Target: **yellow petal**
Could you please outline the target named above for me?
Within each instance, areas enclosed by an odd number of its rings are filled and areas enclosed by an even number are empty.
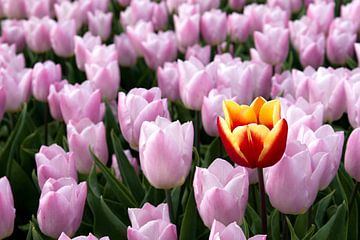
[[[258,122],[259,120],[259,116],[260,110],[265,103],[268,102],[262,97],[260,96],[253,100],[253,101],[250,106],[254,111],[257,117]]]
[[[273,100],[266,102],[261,108],[259,114],[259,124],[262,124],[266,126],[270,129],[272,129],[276,123],[280,120],[281,116],[280,114],[281,112],[281,105],[279,100]]]
[[[255,113],[253,109],[250,107],[246,105],[240,105],[235,102],[231,100],[224,100],[223,104],[223,108],[225,119],[231,131],[238,126],[246,125],[252,123],[257,123],[257,118]]]

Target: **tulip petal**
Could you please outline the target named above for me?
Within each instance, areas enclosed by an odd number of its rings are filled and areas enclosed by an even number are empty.
[[[231,100],[224,100],[223,105],[223,109],[225,118],[227,123],[231,130],[231,131],[237,127],[238,126],[246,125],[252,123],[257,123],[257,118],[255,113],[253,109],[250,107],[246,105],[239,105],[235,102]]]
[[[268,127],[270,129],[272,129],[276,123],[280,120],[281,116],[281,105],[279,100],[272,100],[270,101],[265,103],[261,108],[259,114],[259,123],[264,125]]]
[[[262,107],[266,102],[266,100],[262,97],[260,97],[262,96],[258,97],[252,102],[250,106],[254,111],[257,117],[258,123],[259,121],[259,117],[260,111]]]

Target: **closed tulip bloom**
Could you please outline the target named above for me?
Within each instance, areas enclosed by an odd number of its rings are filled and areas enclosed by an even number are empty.
[[[87,191],[87,187],[86,182],[82,182],[79,184],[72,178],[61,178],[57,180],[51,179],[47,180],[43,187],[39,203],[39,206],[37,214],[37,220],[42,233],[53,238],[58,238],[61,234],[63,232],[69,236],[73,236],[79,227],[80,226],[86,199]]]
[[[164,30],[166,27],[168,23],[168,11],[165,2],[158,2],[160,3],[155,3],[153,7],[152,20],[151,20],[155,29],[158,30]]]
[[[234,168],[230,163],[222,159],[215,159],[215,160],[208,168],[208,169],[196,167],[193,184],[196,203],[200,215],[205,225],[210,229],[214,219],[225,225],[235,222],[241,225],[244,215],[248,198],[248,189],[249,185],[247,172],[245,168],[239,166]]]
[[[237,104],[230,100],[223,101],[223,108],[225,119],[218,117],[218,126],[220,137],[229,156],[234,162],[242,166],[250,168],[262,168],[272,166],[280,160],[285,150],[287,138],[288,126],[286,120],[281,118],[280,101],[276,100],[267,101],[261,97],[257,97],[250,106]]]
[[[312,39],[306,36],[300,39],[300,50],[299,48],[300,61],[303,67],[310,66],[314,68],[318,68],[319,67],[323,64],[324,60],[325,52],[325,39],[324,35],[321,35],[315,39]]]
[[[130,39],[126,33],[123,33],[119,35],[114,37],[114,41],[118,55],[118,61],[120,66],[130,67],[131,66],[135,65],[137,60],[137,53]]]
[[[1,178],[0,179],[0,210],[1,214],[0,223],[0,239],[3,239],[8,237],[13,233],[15,218],[15,210],[14,205],[13,196],[10,184],[6,176]]]
[[[303,145],[296,141],[295,141],[288,144],[286,152],[282,160],[278,163],[270,168],[267,169],[265,173],[265,188],[272,206],[285,214],[304,214],[314,202],[316,198],[319,187],[319,175],[325,170],[322,168],[318,168],[316,172],[313,169],[311,156],[307,148]]]
[[[124,153],[127,158],[127,159],[133,167],[136,173],[139,174],[140,168],[137,159],[134,157],[132,155],[130,151],[131,150],[124,150]],[[121,170],[119,167],[117,159],[115,154],[113,154],[112,157],[112,162],[111,167],[114,169],[115,175],[120,181],[122,181]]]
[[[203,102],[203,97],[208,95],[210,91],[215,85],[214,81],[212,77],[208,72],[203,63],[196,58],[192,57],[189,60],[185,61],[178,60],[178,67],[180,76],[179,83],[180,95],[182,101],[186,107],[195,110],[200,110]]]
[[[38,184],[39,182],[40,189],[42,189],[44,184],[49,178],[58,179],[64,177],[70,177],[77,181],[77,175],[74,156],[73,153],[66,153],[61,147],[56,144],[52,144],[51,146],[41,146],[40,151],[34,155],[35,157],[37,168]]]
[[[100,11],[96,11],[95,14],[94,14],[90,12],[87,13],[88,19],[89,29],[92,34],[96,36],[100,36],[103,42],[104,41],[108,39],[111,33],[112,19],[112,13],[104,13]]]
[[[250,21],[248,17],[244,15],[242,15],[238,13],[233,13],[228,16],[227,23],[227,29],[232,41],[235,42],[244,42],[246,41],[250,34]]]
[[[122,92],[119,93],[118,98],[118,118],[120,126],[121,131],[124,137],[133,149],[138,149],[140,133],[141,124],[145,121],[153,121],[159,116],[169,118],[170,116],[169,112],[167,108],[167,99],[161,99],[161,92],[159,88],[152,88],[148,90],[141,88],[134,88],[129,91],[127,95]]]
[[[26,2],[27,16],[30,17],[36,17],[40,18],[48,16],[49,17],[51,17],[51,4],[50,0],[27,0]]]
[[[150,22],[145,22],[141,20],[138,22],[133,26],[129,26],[126,28],[126,32],[132,43],[136,51],[139,56],[142,56],[142,46],[141,42],[146,40],[148,35],[149,35],[154,32],[154,28],[152,23]]]
[[[173,101],[180,99],[179,86],[179,74],[177,64],[176,62],[170,63],[171,62],[166,62],[163,67],[159,67],[157,70],[157,77],[158,85],[161,91],[162,97],[167,98]]]
[[[62,76],[61,71],[61,66],[51,61],[47,61],[43,63],[38,62],[35,65],[32,72],[32,91],[33,95],[37,100],[41,101],[46,102],[49,94],[49,89],[51,84],[61,81]]]
[[[82,37],[76,36],[74,37],[75,47],[74,51],[76,60],[77,67],[81,70],[85,70],[85,64],[87,61],[88,56],[91,55],[91,51],[96,47],[94,46],[98,46],[101,44],[101,40],[99,36],[94,36],[89,32],[88,32]]]
[[[250,31],[251,35],[254,31],[261,31],[263,28],[263,20],[265,15],[269,10],[270,8],[267,6],[263,4],[249,4],[244,7],[244,15],[248,17],[250,22]]]
[[[65,20],[67,21],[58,22],[51,32],[50,35],[51,44],[53,49],[56,54],[57,55],[61,57],[69,57],[73,55],[74,53],[74,47],[75,45],[74,38],[76,34],[76,28],[75,21],[73,20]]]
[[[99,160],[106,164],[108,160],[108,151],[106,141],[106,135],[104,123],[100,122],[96,124],[92,123],[89,119],[85,118],[77,122],[70,121],[67,125],[67,137],[69,145],[69,150],[74,153],[74,158],[76,162],[76,167],[79,172],[86,174],[90,172],[94,162],[91,155],[90,148],[96,156],[97,156]]]
[[[173,122],[165,118],[157,117],[154,122],[145,122],[142,124],[139,142],[140,162],[142,171],[152,186],[161,189],[169,189],[182,185],[189,173],[192,161],[192,149],[194,138],[194,131],[192,122],[187,122],[181,125],[179,121]]]
[[[355,43],[354,45],[357,58],[358,64],[360,67],[360,43]]]
[[[144,239],[161,240],[176,240],[177,238],[176,226],[170,222],[169,215],[168,205],[163,203],[155,207],[146,202],[142,208],[129,208],[128,212],[131,223],[132,226],[127,228],[127,238],[130,240],[140,240]]]
[[[187,48],[185,56],[185,59],[189,61],[190,57],[194,57],[198,59],[205,65],[209,63],[210,62],[211,48],[209,45],[202,47],[200,45],[196,44],[192,46]]]
[[[9,18],[16,18],[18,19],[27,17],[26,8],[26,1],[24,0],[3,0],[2,3],[4,15]]]
[[[212,11],[205,12],[202,16],[200,21],[200,25],[201,33],[206,43],[210,44],[211,45],[217,45],[221,43],[226,40],[227,30],[227,20],[226,13],[221,11],[222,10],[210,10]]]
[[[209,93],[209,95],[204,97],[203,106],[202,104],[201,113],[203,127],[206,133],[211,136],[217,136],[219,135],[217,127],[217,117],[219,116],[223,116],[222,106],[222,102],[227,99],[231,99],[232,98],[231,89],[224,89],[220,90],[216,89],[212,89]]]
[[[334,18],[335,8],[335,4],[336,3],[332,2],[327,3],[326,1],[317,1],[316,3],[312,3],[308,6],[307,11],[307,16],[311,19],[315,21],[318,26],[320,31],[324,33],[327,33],[329,29],[330,25]]]
[[[254,38],[256,49],[259,53],[262,60],[267,63],[272,65],[276,65],[281,63],[285,61],[288,54],[289,46],[289,31],[286,29],[278,27],[273,27],[267,26],[263,32],[254,32]]]
[[[177,56],[177,49],[175,35],[173,31],[166,31],[168,32],[151,33],[147,36],[145,40],[140,43],[142,55],[144,56],[146,64],[152,69],[155,70],[159,67],[164,65],[165,62],[171,62],[175,60]]]
[[[0,87],[0,122],[2,119],[5,111],[6,101],[6,94],[5,90],[1,85]]]
[[[68,1],[62,1],[60,2],[55,4],[54,7],[55,12],[58,22],[73,20],[75,21],[75,25],[77,30],[81,30],[80,29],[82,25],[85,21],[86,20],[81,12],[81,8],[80,3],[79,1],[72,2]]]
[[[18,52],[22,50],[25,46],[25,31],[24,29],[22,20],[3,20],[1,23],[1,42],[3,43],[7,43],[10,45],[14,44],[16,45],[16,49]]]
[[[55,120],[62,121],[63,119],[60,106],[60,94],[59,94],[65,85],[69,83],[65,80],[64,80],[60,82],[56,82],[50,85],[49,90],[49,94],[47,99],[50,112],[51,115]]]
[[[243,232],[241,228],[236,222],[230,223],[230,224],[226,226],[220,222],[216,220],[212,223],[209,239],[210,240],[246,240],[246,237]],[[266,235],[256,235],[252,237],[247,240],[266,240]]]
[[[303,4],[303,1],[301,0],[270,0],[266,3],[268,3],[270,7],[279,7],[284,10],[289,14],[290,14],[294,12],[298,12],[301,8]]]
[[[73,238],[68,237],[65,233],[62,233],[58,239],[59,240],[110,240],[110,238],[108,237],[104,237],[98,238],[92,234],[90,232],[88,236],[80,236]]]
[[[191,4],[198,4],[200,8],[200,12],[203,13],[212,9],[216,9],[219,8],[220,4],[220,0],[188,0],[187,2]]]
[[[120,70],[117,61],[114,61],[103,67],[96,64],[85,64],[85,70],[87,78],[92,83],[95,88],[100,90],[102,96],[107,98],[109,100],[113,100],[116,98],[120,84]]]
[[[150,1],[151,0],[141,0],[137,1],[131,1],[130,6],[124,11],[120,13],[120,21],[123,27],[132,26],[136,24],[136,23],[140,21],[151,22],[153,14],[155,3]]]
[[[265,26],[270,26],[275,27],[286,28],[288,27],[289,17],[288,13],[279,7],[272,7],[274,8],[270,8],[264,15],[263,20],[263,28],[264,30]]]
[[[50,33],[52,29],[56,26],[56,24],[54,20],[49,18],[50,17],[45,17],[40,19],[38,18],[32,17],[24,23],[25,35],[27,46],[33,51],[37,53],[42,53],[47,51],[51,49]]]
[[[74,85],[66,84],[59,94],[59,98],[61,113],[66,124],[71,120],[78,121],[83,118],[88,118],[95,123],[99,122],[103,119],[105,108],[103,103],[101,103],[101,94],[99,89],[95,90],[89,81],[84,81],[81,85],[77,84]]]
[[[360,143],[360,128],[356,128],[356,129],[352,131],[349,137],[347,142],[345,156],[344,161],[345,165],[345,169],[348,174],[358,182],[360,182],[360,160],[359,149],[358,147]]]
[[[358,14],[360,11],[360,1],[356,0],[344,5],[342,5],[341,8],[341,18],[346,19],[352,22],[355,26],[356,31],[358,32],[360,29],[360,17],[359,19]]]
[[[241,10],[244,6],[246,1],[244,0],[229,0],[228,5],[229,3],[230,8],[234,10]]]
[[[104,12],[104,13],[108,11],[109,10],[109,6],[110,0],[80,0],[80,5],[82,12],[86,18],[87,12],[91,12],[94,13],[97,11]]]

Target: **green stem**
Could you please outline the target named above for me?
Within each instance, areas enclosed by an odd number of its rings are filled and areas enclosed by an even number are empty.
[[[173,207],[171,195],[171,189],[165,189],[166,201],[168,205],[169,212],[171,224],[172,223],[176,224],[175,223],[174,215],[173,211]]]
[[[201,125],[200,127],[201,121],[201,112],[199,111],[195,111],[194,128],[195,132],[193,133],[195,134],[194,139],[194,144],[199,153],[200,151],[200,135]]]
[[[261,211],[262,229],[262,234],[267,234],[267,222],[266,205],[266,201],[265,197],[266,197],[265,193],[264,180],[263,173],[263,169],[261,168],[259,168],[257,169],[258,173],[260,191],[261,203]]]
[[[308,218],[307,221],[308,219],[307,225],[308,223],[308,229],[311,227],[312,223],[312,206],[310,206],[308,210]]]
[[[285,240],[289,239],[288,231],[288,227],[286,218],[286,214],[281,214],[282,222],[282,239]]]
[[[352,208],[356,198],[356,195],[359,190],[360,186],[360,182],[356,182],[355,186],[351,195],[349,203],[349,212],[350,212]]]

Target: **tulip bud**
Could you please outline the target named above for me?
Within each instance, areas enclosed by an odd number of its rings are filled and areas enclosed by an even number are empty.
[[[51,61],[47,61],[43,63],[38,62],[35,65],[32,72],[32,92],[35,98],[40,101],[47,101],[47,100],[49,93],[49,89],[51,84],[61,81],[61,66],[58,64],[55,65],[55,63]]]
[[[220,10],[212,10],[207,12],[206,12],[202,15],[200,23],[201,31],[202,35],[206,42],[207,43],[211,45],[217,45],[221,43],[226,40],[227,30],[227,22],[226,13],[225,13]]]
[[[94,162],[91,155],[90,150],[96,155],[99,160],[106,164],[108,160],[108,152],[106,140],[106,133],[104,123],[100,122],[96,124],[92,123],[89,119],[85,118],[77,122],[70,121],[67,126],[67,137],[69,146],[69,150],[74,153],[74,158],[76,162],[76,167],[79,172],[86,174],[90,172]]]
[[[263,20],[265,15],[269,10],[270,8],[267,6],[263,4],[249,4],[244,7],[244,15],[248,17],[250,24],[250,31],[251,35],[254,31],[261,31],[263,28]]]
[[[56,54],[57,55],[61,57],[69,57],[73,55],[74,53],[74,38],[76,34],[76,28],[75,21],[73,20],[65,20],[67,21],[58,22],[51,32],[50,35],[51,44],[53,49]]]
[[[126,28],[126,32],[132,43],[138,55],[138,56],[142,56],[142,46],[141,42],[146,40],[148,35],[149,35],[154,32],[154,28],[151,22],[145,22],[141,20],[142,21],[137,22],[134,26],[129,26]]]
[[[63,232],[58,239],[59,240],[110,240],[110,238],[109,237],[95,238],[97,237],[92,234],[90,232],[88,236],[80,236],[73,238],[68,237],[64,232]]]
[[[27,0],[26,2],[27,16],[30,17],[36,17],[40,18],[47,17],[45,16],[51,17],[51,11],[50,0]]]
[[[24,23],[25,36],[27,45],[31,50],[37,53],[42,53],[47,51],[51,49],[50,33],[55,26],[56,24],[54,20],[49,18],[50,17],[45,17],[40,19],[38,18],[32,17]]]
[[[233,13],[228,16],[227,22],[227,26],[228,32],[233,42],[245,42],[249,36],[250,32],[250,21],[248,17],[237,13]]]
[[[74,51],[76,60],[77,67],[81,70],[85,70],[85,64],[89,55],[91,55],[91,51],[97,46],[101,44],[101,40],[100,37],[96,37],[94,36],[89,32],[87,32],[83,37],[75,36],[74,39],[75,43],[75,47]]]
[[[345,169],[348,174],[358,182],[360,182],[360,174],[359,147],[358,147],[360,143],[360,128],[356,128],[356,129],[352,131],[349,137],[347,142],[345,156],[344,161],[345,165]]]
[[[219,8],[220,4],[220,0],[188,0],[189,3],[194,4],[198,4],[200,8],[200,12],[203,13],[212,9],[216,9]]]
[[[222,159],[215,159],[213,163],[208,168],[208,169],[196,167],[193,184],[197,208],[202,219],[205,225],[210,229],[214,219],[225,225],[227,225],[235,221],[239,224],[241,224],[244,216],[248,198],[248,189],[249,185],[247,172],[245,168],[239,166],[234,168],[231,164]]]
[[[153,5],[152,20],[153,25],[156,30],[162,30],[166,28],[168,21],[168,15],[167,8],[165,2],[161,2]]]
[[[119,93],[118,98],[118,118],[120,126],[121,131],[124,137],[133,149],[138,149],[139,142],[140,130],[141,126],[144,121],[153,121],[159,116],[169,118],[170,115],[167,108],[167,99],[161,99],[161,92],[159,88],[152,88],[148,90],[141,88],[134,88],[129,91],[127,95],[122,92]]]
[[[358,14],[360,11],[360,1],[353,1],[349,3],[341,6],[341,17],[342,19],[346,19],[352,22],[353,23],[355,27],[355,30],[357,33],[360,29],[360,17],[359,19]]]
[[[3,7],[4,15],[9,18],[18,18],[16,19],[24,18],[27,16],[26,9],[26,1],[24,0],[3,0],[2,3]]]
[[[214,220],[212,224],[209,240],[246,240],[246,237],[243,232],[239,225],[238,226],[236,222],[234,222],[226,226],[220,222],[216,220]],[[266,240],[266,235],[256,235],[252,237],[247,240]]]
[[[40,151],[35,154],[35,158],[37,167],[37,173],[40,189],[42,189],[45,182],[50,178],[52,178],[56,180],[63,177],[70,177],[77,181],[77,174],[75,165],[75,161],[73,153],[66,153],[61,147],[56,144],[49,146],[41,146]]]
[[[132,227],[128,227],[127,232],[127,236],[129,240],[138,240],[145,239],[160,240],[164,239],[169,240],[176,240],[177,238],[176,226],[170,222],[169,216],[169,212],[167,204],[161,204],[155,207],[148,203],[145,203],[141,209],[137,208],[129,208],[128,212]]]
[[[360,43],[355,43],[354,45],[356,53],[358,64],[359,67],[360,65]]]
[[[75,21],[76,30],[80,30],[81,27],[85,20],[84,16],[81,13],[81,9],[80,2],[78,1],[72,2],[66,1],[62,1],[60,2],[55,4],[54,7],[56,15],[58,22],[73,20]]]
[[[6,176],[1,178],[0,179],[0,210],[1,214],[0,223],[0,239],[3,239],[9,237],[12,233],[14,228],[15,216],[15,211],[13,197],[10,184]]]
[[[16,45],[16,49],[18,52],[22,50],[25,46],[25,34],[24,25],[22,21],[20,20],[3,20],[1,23],[1,42],[6,43],[10,45],[14,44]]]
[[[61,112],[59,94],[65,85],[69,83],[65,80],[64,80],[60,82],[56,82],[50,85],[49,90],[49,94],[47,99],[50,111],[51,116],[56,120],[61,121],[63,120],[62,114]]]
[[[62,178],[55,180],[50,178],[44,185],[41,194],[37,216],[39,227],[42,233],[53,238],[58,238],[61,234],[63,232],[69,236],[73,236],[79,227],[80,226],[87,194],[87,187],[86,182],[82,182],[78,185],[73,178]]]
[[[244,6],[246,1],[244,0],[229,0],[229,7],[230,5],[231,9],[236,10],[241,10]]]
[[[194,131],[192,123],[188,122],[181,125],[179,121],[173,122],[165,118],[157,117],[154,122],[145,122],[142,124],[139,143],[140,161],[142,171],[152,186],[161,189],[168,189],[179,186],[183,184],[190,170],[192,159],[192,151]]]
[[[161,90],[162,97],[167,98],[174,101],[174,100],[178,100],[180,98],[179,94],[179,74],[177,64],[176,62],[172,63],[168,62],[166,62],[163,67],[159,67],[157,71],[157,77],[158,85]]]
[[[185,59],[188,60],[192,57],[194,57],[198,59],[205,65],[209,63],[210,62],[211,48],[209,45],[202,47],[200,45],[196,44],[192,46],[187,48],[186,52]]]
[[[327,33],[330,25],[334,18],[335,8],[335,4],[336,3],[332,2],[327,3],[326,1],[317,1],[316,3],[312,3],[308,6],[307,11],[307,15],[310,19],[314,20],[319,27],[319,30],[324,33]]]
[[[121,35],[115,36],[114,41],[118,55],[118,61],[120,66],[124,66],[129,67],[135,65],[137,60],[137,54],[132,42],[126,33],[122,33]]]
[[[101,36],[99,37],[103,40],[101,41],[106,41],[109,37],[111,33],[112,19],[112,13],[104,13],[100,11],[96,11],[95,14],[88,12],[87,14],[89,25],[89,29],[92,34],[96,36]]]

